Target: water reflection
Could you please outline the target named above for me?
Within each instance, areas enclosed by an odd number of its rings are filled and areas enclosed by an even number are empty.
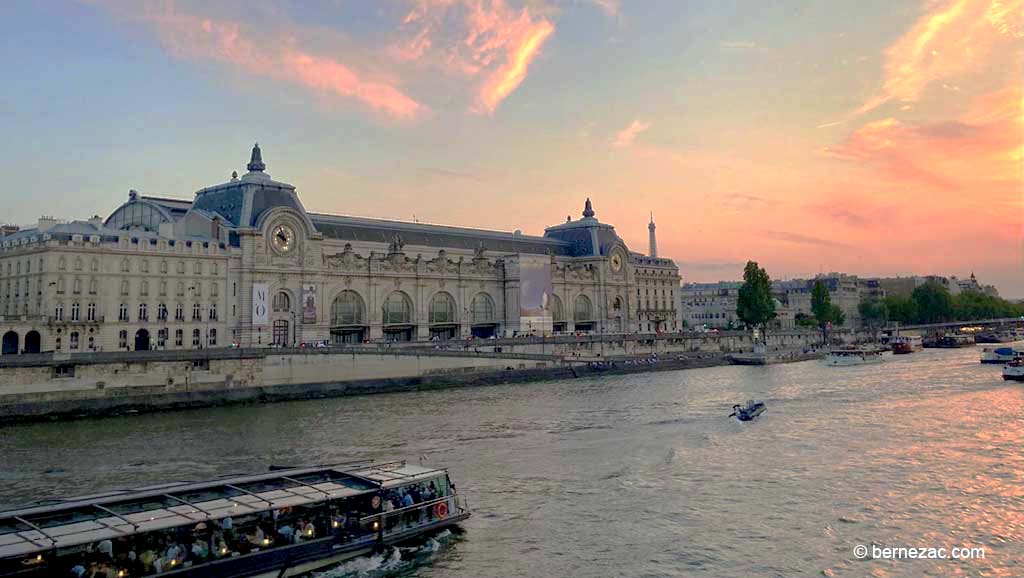
[[[402,566],[398,573],[428,576],[884,576],[1012,576],[1024,565],[1024,386],[1003,383],[998,368],[979,365],[975,349],[921,352],[865,367],[828,368],[814,362],[764,368],[734,367],[570,381],[203,410],[88,421],[6,427],[0,440],[0,502],[6,505],[52,494],[79,493],[173,479],[199,479],[279,465],[404,456],[448,467],[477,512],[456,548],[421,564]],[[985,560],[855,560],[852,546],[871,543],[895,546],[986,546]],[[726,418],[732,404],[752,397],[768,402],[768,411],[757,421],[746,425]]]

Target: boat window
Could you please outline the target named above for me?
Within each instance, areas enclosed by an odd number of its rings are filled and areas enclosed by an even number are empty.
[[[222,486],[218,487],[182,493],[172,493],[168,494],[190,503],[197,503],[235,497],[243,495],[243,493],[234,489]]]
[[[235,486],[247,492],[256,493],[260,493],[292,488],[300,485],[291,481],[279,478],[274,479],[264,480],[241,484],[235,484]]]
[[[90,509],[67,510],[49,513],[43,513],[25,517],[26,520],[41,528],[46,528],[95,520],[102,517],[109,517],[109,514],[97,509],[88,508]]]
[[[181,503],[166,497],[158,496],[141,500],[111,504],[104,506],[115,513],[123,515],[183,505]]]

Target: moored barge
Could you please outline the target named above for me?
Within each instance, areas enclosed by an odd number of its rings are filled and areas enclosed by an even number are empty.
[[[0,512],[0,578],[115,576],[122,578],[157,575],[178,578],[280,578],[294,576],[336,564],[396,544],[427,536],[467,519],[471,515],[464,497],[457,494],[445,470],[398,462],[360,462],[330,466],[282,469],[269,473],[231,477],[203,483],[182,482],[63,500],[56,503]]]

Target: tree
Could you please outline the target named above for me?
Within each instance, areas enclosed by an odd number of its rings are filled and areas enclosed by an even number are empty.
[[[887,296],[883,301],[887,309],[890,320],[903,324],[910,324],[916,322],[918,316],[916,303],[909,296]]]
[[[831,320],[832,306],[829,292],[824,283],[819,280],[815,282],[812,288],[811,299],[811,310],[820,328],[824,329],[827,324]]]
[[[858,311],[864,325],[873,330],[876,335],[876,340],[878,330],[888,322],[889,316],[888,308],[885,301],[875,298],[869,298],[861,301],[858,305]]]
[[[953,317],[952,301],[948,289],[935,282],[928,282],[915,288],[911,297],[915,304],[918,313],[917,320],[922,323],[940,323],[948,321]]]
[[[738,292],[737,307],[737,317],[749,327],[757,327],[762,330],[762,334],[767,323],[776,317],[775,305],[771,292],[771,280],[764,268],[759,267],[758,262],[748,261],[744,269],[744,282]]]
[[[829,313],[829,321],[835,326],[841,326],[845,325],[846,320],[846,316],[844,311],[839,307],[835,305],[831,305]]]
[[[795,324],[800,327],[816,327],[817,325],[815,318],[812,316],[802,312],[796,314],[794,318]]]

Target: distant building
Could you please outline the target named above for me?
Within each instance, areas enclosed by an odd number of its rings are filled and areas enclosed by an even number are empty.
[[[992,285],[982,285],[978,283],[976,276],[972,273],[970,277],[965,279],[959,279],[955,276],[947,277],[934,275],[901,277],[880,278],[874,279],[884,290],[886,295],[904,297],[908,297],[912,294],[914,289],[929,282],[935,283],[947,289],[951,295],[957,295],[965,291],[972,291],[996,297],[1000,296],[998,290]]]
[[[844,312],[847,327],[860,325],[859,303],[863,299],[871,297],[882,298],[887,294],[879,282],[873,279],[861,279],[855,276],[839,273],[828,273],[809,279],[777,280],[772,282],[772,292],[776,302],[776,327],[783,329],[794,328],[797,315],[812,316],[811,301],[812,290],[815,282],[820,281],[824,283],[829,292],[831,301]],[[683,285],[683,316],[689,325],[722,328],[739,322],[736,312],[736,303],[741,282],[723,282],[714,283],[692,283]]]
[[[740,323],[736,313],[739,287],[743,286],[741,282],[722,281],[715,283],[690,283],[682,285],[682,307],[683,317],[689,327],[725,328]]]

